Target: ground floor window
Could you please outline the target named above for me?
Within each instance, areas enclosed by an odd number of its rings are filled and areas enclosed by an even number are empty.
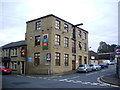
[[[34,65],[37,66],[40,64],[40,52],[36,52],[38,53],[34,53]]]
[[[18,62],[14,61],[12,62],[11,63],[11,69],[16,70],[17,68],[17,63]]]
[[[69,55],[68,54],[64,54],[64,65],[67,66],[69,65]]]
[[[60,54],[61,53],[57,52],[55,54],[55,64],[56,66],[60,66]]]
[[[79,64],[79,65],[82,64],[82,56],[78,56]]]
[[[87,64],[87,57],[85,55],[84,60],[84,64]]]

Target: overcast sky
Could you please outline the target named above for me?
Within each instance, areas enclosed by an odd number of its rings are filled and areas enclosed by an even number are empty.
[[[77,24],[82,23],[85,25],[81,26],[81,27],[89,32],[89,47],[91,47],[91,50],[97,51],[98,46],[100,41],[104,41],[109,44],[118,44],[118,1],[120,0],[1,0],[0,3],[0,18],[1,16],[0,23],[0,46],[4,45],[8,43],[17,41],[24,40],[25,39],[26,25],[26,21],[32,20],[49,14],[53,14],[73,24]]]

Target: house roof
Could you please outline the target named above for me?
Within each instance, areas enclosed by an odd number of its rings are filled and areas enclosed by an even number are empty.
[[[53,16],[54,17],[67,23],[71,25],[76,27],[76,26],[69,22],[56,16],[52,14],[50,14],[45,16],[32,20],[25,22],[27,23],[32,22],[37,20],[49,17]],[[89,32],[85,30],[79,27],[77,27],[84,31],[88,33]]]
[[[22,41],[12,42],[7,44],[1,47],[4,48],[9,48],[21,46],[26,45],[26,44],[25,40],[20,40]]]

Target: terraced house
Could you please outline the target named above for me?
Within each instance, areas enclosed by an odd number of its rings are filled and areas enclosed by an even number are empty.
[[[27,29],[25,35],[25,41],[27,46],[26,50],[25,63],[25,74],[50,74],[67,72],[73,70],[75,70],[78,66],[80,64],[88,64],[88,31],[87,31],[60,18],[52,14],[32,20],[26,22],[27,26]]]

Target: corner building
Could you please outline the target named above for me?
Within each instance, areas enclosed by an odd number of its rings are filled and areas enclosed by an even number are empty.
[[[26,22],[27,26],[26,34],[25,38],[27,46],[27,53],[26,70],[26,74],[51,74],[67,72],[73,70],[77,69],[78,65],[81,64],[88,64],[88,31],[87,31],[72,24],[52,14],[36,19]]]

